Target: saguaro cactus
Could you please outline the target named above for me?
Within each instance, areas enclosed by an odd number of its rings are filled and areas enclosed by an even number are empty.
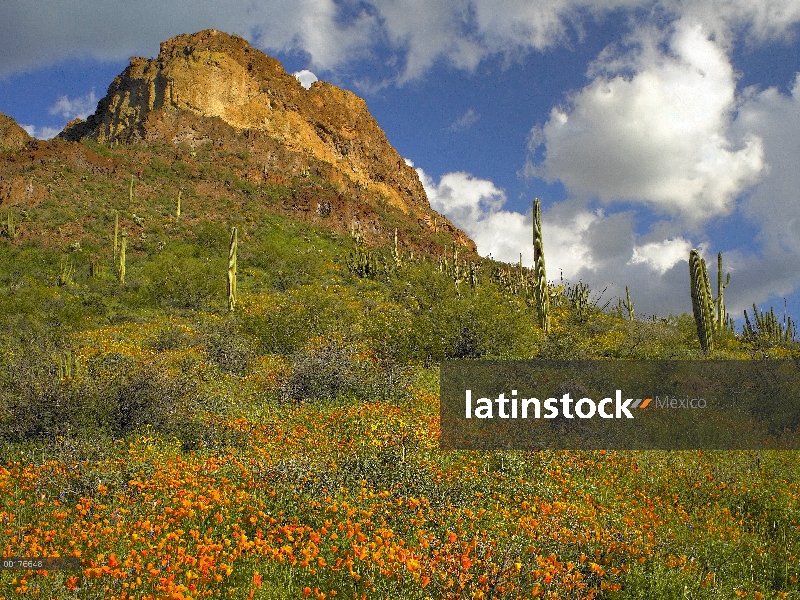
[[[705,262],[700,256],[696,249],[691,249],[689,260],[691,296],[694,316],[700,344],[704,354],[709,354],[713,348],[715,322],[713,304],[710,285]]]
[[[60,263],[60,271],[57,280],[57,286],[65,286],[73,284],[73,277],[74,269],[73,265],[71,261],[64,261],[62,256]]]
[[[235,307],[237,299],[236,282],[237,256],[238,235],[237,228],[233,226],[231,235],[229,251],[229,256],[227,276],[228,282],[228,302],[229,310],[233,311]]]
[[[116,262],[118,255],[118,248],[119,226],[119,218],[118,211],[115,211],[114,237],[113,243],[114,259]]]
[[[13,214],[10,210],[7,214],[7,217],[5,227],[5,233],[10,240],[15,240],[19,235],[19,230],[14,222],[14,218]]]
[[[635,304],[631,300],[628,286],[626,286],[626,306],[628,313],[629,320],[632,321],[634,320],[634,308]]]
[[[58,354],[56,358],[58,364],[59,374],[59,379],[64,380],[73,380],[78,374],[80,367],[78,356],[72,354],[71,350],[68,349],[63,352]]]
[[[722,253],[718,252],[718,275],[717,279],[718,287],[718,291],[717,298],[715,302],[716,310],[716,325],[715,329],[718,331],[723,330],[727,328],[728,320],[724,302],[724,290],[730,283],[730,273],[727,273],[725,284],[722,283]]]
[[[119,250],[119,254],[118,277],[121,284],[125,284],[126,258],[127,232],[124,229],[121,235],[121,242]]]
[[[469,267],[469,282],[470,286],[473,290],[476,289],[478,281],[477,269],[475,264],[470,260]]]
[[[396,268],[402,267],[402,258],[398,246],[398,230],[399,229],[395,228],[394,235],[394,244],[392,250],[392,256],[394,260]]]
[[[539,317],[539,325],[543,328],[545,332],[549,332],[549,309],[550,301],[546,273],[540,217],[540,200],[536,198],[533,205],[533,241],[535,288],[535,299]]]
[[[100,258],[96,255],[92,255],[90,258],[90,277],[97,279],[102,279],[104,270],[103,265]]]

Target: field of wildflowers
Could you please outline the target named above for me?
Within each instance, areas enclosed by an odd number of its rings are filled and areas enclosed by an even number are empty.
[[[78,571],[0,570],[0,598],[25,598],[452,599],[800,598],[800,457],[794,452],[626,451],[446,452],[439,449],[438,362],[448,358],[698,358],[702,356],[691,316],[635,322],[592,306],[577,313],[564,294],[555,296],[548,335],[535,326],[534,310],[523,294],[510,293],[491,278],[492,261],[485,261],[478,286],[460,286],[432,260],[407,258],[399,269],[365,278],[348,270],[346,258],[353,240],[291,221],[244,197],[237,199],[241,230],[237,310],[228,313],[224,279],[229,224],[199,217],[174,224],[165,210],[139,211],[152,227],[131,252],[125,286],[118,285],[110,265],[104,276],[89,270],[89,252],[105,252],[107,218],[84,222],[83,249],[68,254],[76,266],[72,284],[58,284],[65,252],[36,239],[0,243],[0,284],[10,292],[0,308],[0,548],[4,557],[78,557]],[[717,342],[714,358],[798,358],[798,344],[744,340],[729,332]],[[62,219],[83,219],[93,206],[79,202],[56,209]],[[30,223],[48,224],[49,213],[42,207]],[[152,190],[169,184],[153,175]],[[184,206],[201,199],[189,191]]]
[[[435,396],[420,380],[402,404],[346,400],[244,410],[247,400],[216,389],[232,407],[226,419],[202,425],[228,431],[225,444],[205,446],[202,435],[196,450],[186,451],[178,440],[144,433],[124,440],[54,440],[44,448],[19,448],[0,470],[3,501],[0,516],[6,556],[78,556],[82,562],[81,572],[2,572],[0,593],[6,597],[57,598],[333,598],[469,598],[780,597],[796,597],[798,586],[798,465],[795,453],[657,452],[439,452]],[[432,384],[436,373],[424,373]]]

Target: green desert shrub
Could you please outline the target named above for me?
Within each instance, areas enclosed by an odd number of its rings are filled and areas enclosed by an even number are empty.
[[[155,365],[151,364],[137,367],[132,370],[118,374],[104,392],[105,400],[109,405],[111,430],[116,436],[124,436],[149,426],[162,433],[178,433],[191,418],[190,400],[194,398],[197,386],[195,380],[185,374],[181,376],[171,376]]]
[[[146,343],[147,347],[159,352],[178,350],[195,345],[196,341],[196,337],[186,328],[173,324],[169,324],[159,329]]]
[[[252,236],[240,249],[239,256],[242,265],[260,270],[260,284],[267,289],[281,292],[319,282],[323,272],[323,258],[314,246],[307,239],[311,232],[278,222],[267,221],[263,223],[257,223]]]
[[[217,302],[222,303],[225,295],[225,262],[227,258],[227,250],[224,259],[222,254],[213,258],[197,251],[191,247],[183,244],[165,248],[157,257],[152,257],[142,263],[134,277],[141,283],[132,282],[131,289],[145,304],[169,308],[200,310],[209,308]]]
[[[284,401],[303,401],[325,399],[334,399],[341,395],[353,395],[357,393],[364,370],[355,358],[353,349],[345,347],[336,342],[330,341],[318,348],[298,350],[291,357],[291,373],[280,385],[280,398]]]
[[[344,343],[340,340],[328,340],[318,347],[306,348],[297,351],[290,356],[290,373],[279,385],[278,396],[282,402],[294,402],[334,400],[341,397],[354,398],[367,401],[400,399],[403,377],[399,370],[388,369],[363,356],[356,347]]]
[[[83,379],[69,380],[59,377],[59,355],[53,346],[48,345],[44,349],[32,345],[29,352],[19,352],[9,359],[4,365],[0,390],[0,438],[7,442],[16,442],[34,438],[48,437],[52,438],[71,432],[94,428],[95,424],[110,419],[94,388]]]
[[[244,313],[239,316],[243,331],[252,336],[255,340],[257,354],[290,354],[302,346],[303,342],[311,335],[311,326],[304,309],[300,308],[296,310],[290,305],[282,303],[262,312],[254,313]]]
[[[203,344],[206,354],[210,361],[222,371],[229,374],[241,376],[245,373],[255,357],[254,347],[255,343],[252,337],[243,333],[233,317],[209,325],[203,337]]]
[[[147,428],[168,435],[181,435],[192,428],[193,417],[203,405],[196,400],[197,383],[190,372],[172,375],[155,363],[135,363],[129,358],[115,353],[83,365],[69,351],[38,341],[30,346],[30,351],[17,354],[4,362],[0,395],[0,438],[5,442],[18,442],[34,439],[54,439],[65,436],[79,436],[90,438],[94,435],[108,435],[119,438]],[[71,364],[68,371],[64,369],[65,360]]]
[[[536,329],[532,311],[525,306],[524,302],[505,299],[493,285],[480,285],[474,290],[464,283],[457,292],[451,277],[437,271],[431,264],[409,265],[398,278],[389,282],[391,304],[373,312],[366,320],[365,327],[380,356],[384,358],[392,356],[401,361],[421,361],[429,364],[451,358],[528,358],[533,354],[542,335]]]
[[[229,245],[230,229],[226,224],[210,221],[203,221],[195,226],[192,231],[194,235],[195,244],[204,249],[210,250],[213,252],[219,252],[226,251]]]
[[[351,339],[360,335],[361,326],[359,310],[349,299],[349,295],[343,290],[323,290],[318,286],[305,286],[299,289],[271,297],[268,305],[261,310],[239,312],[236,318],[243,332],[253,337],[256,353],[261,354],[280,354],[289,355],[302,348],[309,339],[315,337],[328,337],[340,335]]]

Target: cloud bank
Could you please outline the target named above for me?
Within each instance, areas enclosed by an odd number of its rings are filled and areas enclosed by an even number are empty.
[[[689,240],[679,235],[665,238],[661,232],[638,238],[633,234],[633,214],[629,212],[606,214],[602,209],[590,210],[585,203],[573,200],[551,204],[542,213],[542,225],[548,280],[558,283],[563,279],[572,283],[582,281],[591,287],[593,300],[603,296],[600,305],[617,297],[625,298],[625,286],[629,287],[639,314],[666,316],[691,311],[688,292],[687,258],[691,245]],[[489,180],[477,178],[462,172],[445,174],[436,182],[421,169],[416,168],[433,208],[449,218],[477,243],[479,254],[515,264],[521,257],[524,265],[533,265],[532,236],[532,210],[524,214],[504,209],[506,195]]]
[[[152,55],[160,42],[178,34],[213,28],[240,34],[264,50],[305,53],[314,72],[343,69],[354,60],[376,57],[379,47],[395,66],[394,82],[400,84],[422,77],[439,61],[461,69],[474,70],[484,59],[500,55],[512,61],[529,53],[581,40],[583,23],[604,18],[617,11],[628,10],[630,15],[652,15],[669,23],[682,17],[705,24],[711,34],[723,44],[730,44],[735,32],[752,43],[779,37],[790,39],[800,18],[800,4],[794,0],[661,0],[472,0],[465,2],[436,2],[417,0],[399,3],[393,0],[253,0],[249,2],[176,0],[168,3],[145,0],[130,2],[121,0],[49,1],[45,10],[37,3],[12,0],[0,4],[0,77],[52,65],[68,59],[124,60],[135,54]]]

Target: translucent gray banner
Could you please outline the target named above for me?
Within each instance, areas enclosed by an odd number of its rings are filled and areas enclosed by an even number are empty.
[[[798,449],[800,438],[800,364],[794,361],[487,361],[457,360],[442,362],[440,395],[441,449],[489,450],[502,449],[663,449]]]

